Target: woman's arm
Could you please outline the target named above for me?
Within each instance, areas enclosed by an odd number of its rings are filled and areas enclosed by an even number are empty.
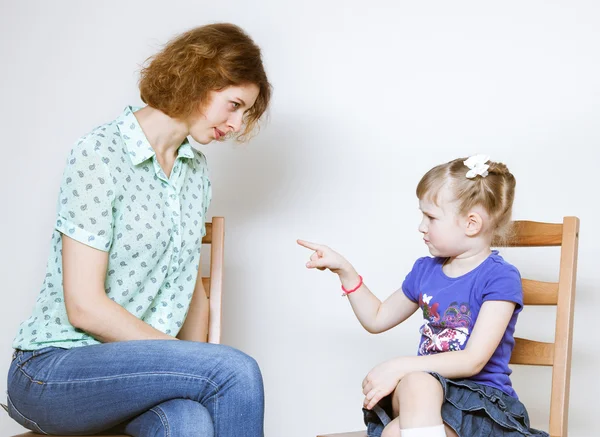
[[[121,306],[107,297],[104,287],[108,263],[108,252],[97,250],[62,234],[63,284],[66,309],[69,321],[73,326],[86,332],[95,338],[102,342],[154,339],[167,339],[174,340],[175,338],[161,332],[133,315]]]
[[[202,276],[199,269],[194,291],[189,310],[183,325],[177,336],[178,339],[191,341],[206,342],[208,335],[209,309],[209,300],[206,294],[202,281]]]

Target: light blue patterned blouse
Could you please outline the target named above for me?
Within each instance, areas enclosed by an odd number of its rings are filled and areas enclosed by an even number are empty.
[[[49,346],[69,348],[99,343],[96,339],[69,324],[65,307],[62,280],[62,234],[110,254],[105,284],[107,296],[137,317],[166,334],[176,335],[184,322],[197,278],[202,237],[205,233],[206,212],[211,199],[211,189],[205,156],[191,147],[187,140],[181,145],[171,175],[167,178],[133,113],[137,108],[127,107],[119,118],[94,130],[79,140],[69,156],[60,189],[57,218],[44,282],[31,317],[22,323],[13,344],[14,349],[33,350]]]

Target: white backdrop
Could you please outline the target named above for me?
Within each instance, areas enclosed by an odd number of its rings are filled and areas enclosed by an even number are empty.
[[[297,237],[327,243],[347,256],[381,299],[397,288],[415,259],[427,253],[416,228],[420,217],[414,192],[418,180],[432,165],[473,153],[485,153],[508,164],[518,180],[514,218],[559,222],[564,215],[578,215],[582,221],[575,323],[570,419],[571,437],[596,436],[599,353],[594,312],[599,307],[598,276],[593,254],[598,238],[597,188],[600,100],[600,5],[593,0],[476,2],[342,1],[140,1],[0,1],[0,58],[2,169],[0,229],[4,230],[0,263],[3,302],[0,338],[0,375],[6,375],[17,325],[29,315],[42,281],[65,156],[76,139],[96,126],[117,117],[127,104],[140,104],[136,84],[140,64],[172,36],[194,26],[219,21],[231,21],[244,27],[261,47],[274,92],[269,122],[249,146],[213,145],[200,147],[209,159],[215,194],[209,214],[226,216],[224,341],[256,357],[264,374],[266,393],[266,437],[303,437],[362,428],[360,381],[374,365],[392,356],[415,353],[419,316],[386,334],[372,336],[363,331],[343,298],[334,275],[304,269],[308,252],[294,244]],[[537,427],[547,428],[550,370],[518,368],[513,380]],[[525,276],[556,281],[559,251],[507,252]],[[527,309],[520,319],[517,334],[553,340],[552,309]],[[2,436],[22,430],[2,412],[0,422]],[[0,381],[2,393],[7,388],[4,376]]]

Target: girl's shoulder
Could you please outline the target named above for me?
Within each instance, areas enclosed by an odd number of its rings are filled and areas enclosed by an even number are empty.
[[[494,251],[482,266],[481,271],[476,280],[475,288],[481,302],[488,300],[505,300],[517,303],[517,311],[522,310],[523,300],[523,294],[521,276],[519,270],[513,265],[504,259],[497,251]]]
[[[509,275],[511,276],[515,274],[520,277],[520,273],[517,267],[512,264],[503,258],[500,254],[498,250],[492,250],[492,252],[485,263],[485,267],[487,267],[487,270],[494,275]]]
[[[443,265],[446,259],[446,258],[435,257],[429,256],[423,256],[425,257],[418,258],[413,265],[412,272],[419,273],[427,273]]]

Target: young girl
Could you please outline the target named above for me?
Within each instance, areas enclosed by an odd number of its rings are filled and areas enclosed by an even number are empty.
[[[419,182],[416,192],[423,216],[419,229],[432,257],[419,258],[399,289],[382,303],[367,287],[362,278],[347,260],[327,246],[299,240],[299,244],[315,251],[307,264],[307,268],[328,269],[339,275],[343,290],[362,326],[371,333],[381,333],[401,323],[420,308],[424,317],[418,356],[394,358],[373,368],[363,381],[364,411],[369,436],[395,437],[494,436],[545,436],[549,434],[530,428],[528,414],[511,386],[509,362],[514,343],[513,335],[517,318],[523,304],[521,280],[518,270],[489,247],[495,236],[507,237],[511,214],[516,180],[504,164],[490,161],[487,156],[478,155],[467,159],[458,159],[432,168]]]

